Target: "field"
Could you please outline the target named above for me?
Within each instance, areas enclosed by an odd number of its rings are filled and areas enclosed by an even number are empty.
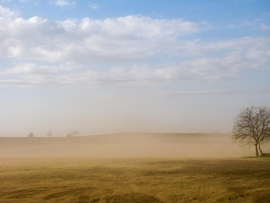
[[[208,144],[208,148],[202,149],[205,144],[202,140],[209,142],[209,136],[189,139],[185,136],[174,135],[164,141],[164,136],[144,139],[143,145],[136,134],[136,141],[130,137],[125,141],[122,136],[115,136],[110,140],[107,135],[102,138],[74,138],[73,140],[68,138],[56,139],[45,138],[40,139],[36,138],[1,138],[0,149],[1,154],[0,161],[0,202],[7,203],[15,202],[24,203],[56,203],[60,202],[75,203],[87,203],[91,202],[104,203],[178,203],[186,202],[203,203],[225,202],[266,203],[270,202],[270,158],[251,158],[225,157],[221,150],[230,150],[229,145],[225,147],[224,143],[227,138],[220,138],[220,148],[215,147],[219,143],[218,139]],[[197,153],[180,155],[181,150],[191,148],[190,153],[198,148]],[[172,143],[176,143],[181,149],[178,152]],[[235,154],[237,150],[232,145],[231,149]],[[90,150],[86,151],[86,145],[90,146]],[[143,150],[151,146],[151,150]],[[119,144],[121,139],[124,146]],[[118,145],[111,141],[116,140]],[[91,145],[86,140],[91,141]]]
[[[2,158],[0,170],[0,202],[26,202],[24,203],[53,202],[88,203],[89,202],[124,203],[133,202],[137,203],[151,202],[155,203],[168,202],[243,202],[247,203],[252,202],[269,202],[270,198],[270,161],[266,159],[201,159],[197,160],[185,159],[178,160],[174,159],[92,159],[81,158],[67,159],[56,159],[34,158],[30,159]]]

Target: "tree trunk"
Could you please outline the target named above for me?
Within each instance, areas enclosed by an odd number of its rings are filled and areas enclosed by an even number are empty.
[[[259,149],[262,157],[264,155],[261,149],[261,147],[260,143],[258,143]]]
[[[258,143],[256,143],[255,146],[256,152],[256,156],[260,156],[258,154]]]

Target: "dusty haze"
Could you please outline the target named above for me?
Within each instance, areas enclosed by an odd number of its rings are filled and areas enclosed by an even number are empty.
[[[118,158],[147,158],[151,157],[170,158],[205,158],[236,157],[254,155],[252,146],[250,149],[242,149],[237,143],[232,143],[230,134],[197,134],[187,133],[189,134],[179,133],[162,134],[160,133],[120,133],[118,134],[112,134],[91,136],[79,137],[70,137],[34,138],[0,138],[0,157],[75,157]]]

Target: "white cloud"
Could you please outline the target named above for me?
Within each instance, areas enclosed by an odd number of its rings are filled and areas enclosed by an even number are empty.
[[[53,1],[53,5],[54,4],[57,6],[75,6],[76,4],[76,2],[75,1],[65,0],[57,0]]]
[[[155,95],[164,96],[184,96],[201,95],[219,95],[236,94],[242,94],[259,93],[268,93],[270,92],[270,88],[261,88],[257,89],[246,89],[228,90],[221,90],[203,91],[199,91],[181,92],[165,92],[155,93]]]
[[[264,30],[270,30],[270,26],[265,24],[260,24],[260,28]]]
[[[32,1],[36,2],[38,0],[20,0],[18,1],[23,3],[34,2]]]
[[[1,5],[0,6],[0,17],[5,17],[12,18],[20,16],[20,12],[18,11],[13,11],[8,8],[6,8]]]
[[[145,16],[130,16],[97,20],[86,18],[79,20],[51,21],[36,16],[28,19],[20,18],[11,18],[6,14],[0,20],[0,57],[14,59],[18,64],[0,73],[0,85],[20,85],[59,87],[72,86],[113,85],[117,86],[130,83],[155,82],[182,80],[205,80],[209,81],[240,77],[239,73],[244,70],[255,69],[269,69],[270,59],[270,37],[246,37],[234,39],[214,41],[192,40],[182,40],[183,36],[199,32],[208,27],[207,23],[198,24],[180,19],[155,19]],[[102,70],[97,67],[100,62],[104,64]],[[5,13],[13,12],[5,8]],[[125,65],[116,65],[110,67],[112,63]],[[78,69],[74,72],[74,67]]]
[[[225,28],[229,28],[230,29],[238,27],[234,24],[228,24],[230,25],[226,25]]]
[[[33,2],[38,3],[36,2],[40,0],[18,0],[18,2],[24,3]],[[15,0],[0,0],[0,2],[4,3],[8,3],[13,1],[17,1]]]
[[[0,2],[5,3],[7,3],[12,1],[14,0],[0,0]]]
[[[200,80],[211,81],[241,77],[238,73],[243,70],[256,69],[269,65],[269,55],[263,60],[257,57],[260,56],[252,57],[245,55],[242,56],[231,53],[225,56],[216,58],[210,57],[201,57],[172,64],[146,64],[138,63],[131,66],[114,66],[107,70],[94,70],[82,68],[78,69],[74,72],[74,68],[76,64],[71,65],[69,69],[69,64],[55,65],[39,65],[32,63],[19,64],[13,68],[8,69],[0,74],[3,78],[2,83],[6,85],[16,85],[21,84],[42,87],[57,87],[80,86],[111,86],[120,87],[127,86],[131,84],[134,86],[145,84],[149,86],[156,84],[157,82],[161,84],[164,83],[182,80]]]
[[[5,76],[24,75],[40,75],[55,74],[59,74],[67,72],[71,72],[76,70],[80,68],[82,68],[82,66],[68,63],[57,64],[49,63],[45,65],[46,64],[40,64],[32,62],[28,62],[30,63],[19,63],[13,67],[9,68],[7,68],[3,71],[0,71],[0,75]]]
[[[80,29],[86,32],[92,32],[98,31],[102,34],[121,37],[142,38],[149,38],[147,39],[156,38],[173,38],[201,31],[200,30],[200,26],[194,23],[188,21],[184,21],[180,19],[166,20],[156,20],[149,17],[143,16],[125,16],[127,17],[109,18],[102,20],[93,20],[88,18],[84,18],[79,25]]]
[[[8,69],[1,73],[0,71],[0,75],[6,75],[23,74],[38,74],[36,75],[49,74],[56,73],[58,70],[59,69],[53,66],[46,66],[38,65],[34,63],[22,63],[24,64],[19,64],[13,68]]]
[[[6,18],[0,19],[0,29],[4,31],[0,35],[2,42],[0,49],[0,55],[10,57],[17,57],[32,58],[50,61],[59,61],[82,62],[96,60],[132,60],[146,57],[153,54],[153,50],[168,43],[163,43],[169,40],[174,40],[181,36],[200,31],[200,26],[194,23],[181,20],[182,19],[170,20],[155,20],[148,17],[140,16],[127,16],[125,17],[100,20],[93,20],[86,18],[80,21],[69,20],[57,22],[50,22],[46,19],[40,18],[36,16],[29,19],[17,18],[13,20]]]
[[[90,8],[95,10],[98,9],[99,5],[97,4],[90,4],[89,6]]]
[[[242,27],[249,27],[254,29],[254,28],[256,29],[269,30],[270,28],[269,24],[268,26],[267,23],[268,22],[267,18],[257,18],[259,19],[251,20],[247,20],[243,21],[240,25]]]

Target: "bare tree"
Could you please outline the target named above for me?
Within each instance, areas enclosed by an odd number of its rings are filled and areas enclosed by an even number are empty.
[[[77,136],[79,132],[77,131],[72,131],[71,133],[67,134],[67,137],[73,137]]]
[[[72,136],[77,136],[79,132],[77,131],[72,131],[71,135],[72,133]]]
[[[264,155],[261,146],[264,142],[266,142],[270,140],[270,110],[266,107],[256,107],[252,106],[245,109],[238,114],[236,118],[234,123],[232,139],[235,141],[239,141],[241,144],[246,145],[253,145],[255,146],[256,156],[259,156],[259,150],[261,155]]]
[[[52,131],[48,131],[47,134],[48,137],[51,137],[52,133]]]
[[[28,136],[28,138],[33,138],[33,133],[31,132]]]

